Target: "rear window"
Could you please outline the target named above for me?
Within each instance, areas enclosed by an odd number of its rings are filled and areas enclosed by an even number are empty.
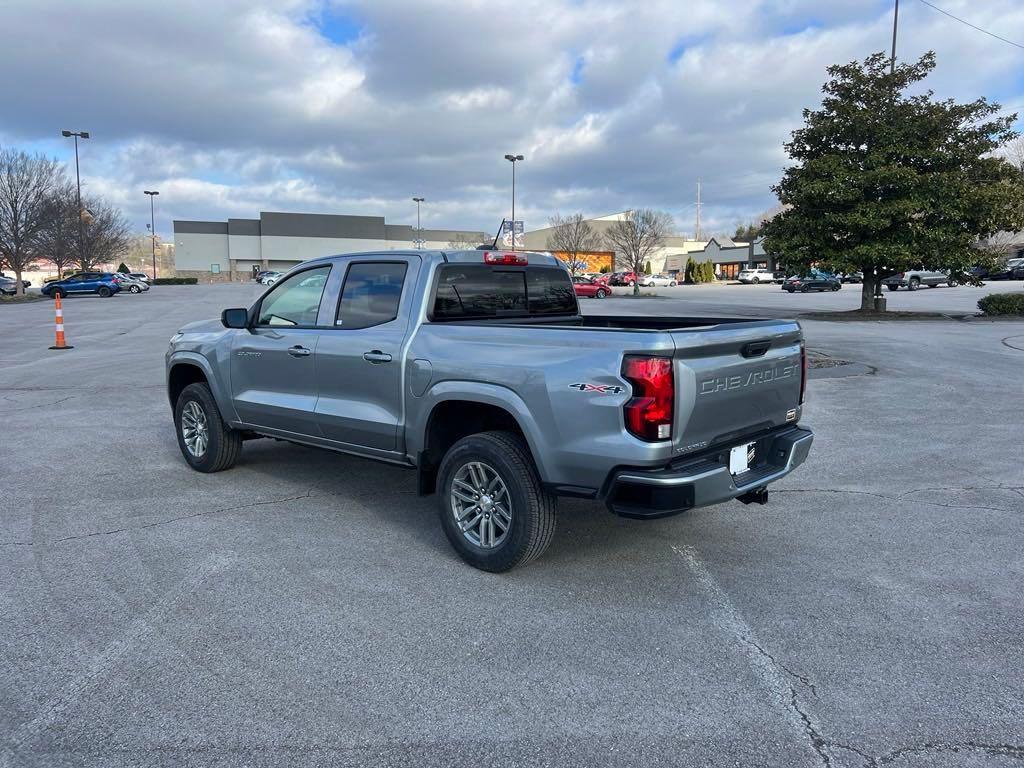
[[[577,314],[578,308],[571,280],[565,271],[556,267],[530,267],[522,268],[496,267],[480,264],[447,264],[439,268],[432,320],[439,320],[542,315]]]

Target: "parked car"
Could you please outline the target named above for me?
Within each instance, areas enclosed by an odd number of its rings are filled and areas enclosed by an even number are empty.
[[[576,296],[602,299],[611,294],[611,290],[609,286],[595,281],[591,279],[577,276],[573,280],[573,285]]]
[[[0,278],[1,278],[13,281],[16,285],[17,281],[15,276],[11,275],[7,275],[0,271]],[[23,288],[27,289],[31,287],[31,281],[23,279],[21,281]]]
[[[1024,280],[1024,258],[1014,258],[1007,261],[1004,268],[987,273],[986,277],[991,280]]]
[[[805,293],[812,291],[837,291],[841,289],[841,283],[834,275],[816,270],[813,270],[806,275],[788,277],[781,288],[790,293],[798,291]]]
[[[17,281],[11,278],[0,276],[0,295],[15,295],[17,292]]]
[[[422,251],[336,255],[304,262],[248,308],[226,309],[218,320],[191,322],[172,337],[166,357],[166,382],[179,447],[186,463],[199,473],[226,470],[238,461],[246,436],[272,437],[375,459],[416,470],[420,494],[437,494],[440,525],[458,555],[475,567],[498,573],[533,560],[551,543],[559,495],[600,500],[615,514],[638,518],[660,517],[732,499],[765,504],[769,484],[787,475],[808,457],[813,433],[799,424],[804,396],[806,356],[800,324],[789,320],[581,315],[568,272],[551,254],[480,251]],[[306,282],[315,273],[327,279],[320,288]]]
[[[274,284],[284,273],[279,271],[269,271],[261,274],[263,275],[257,279],[259,283],[269,286]]]
[[[770,283],[774,281],[775,277],[773,271],[766,268],[751,268],[741,270],[737,276],[738,282],[746,284],[758,284],[764,282]]]
[[[123,273],[113,273],[115,280],[117,280],[122,289],[131,293],[137,294],[146,291],[150,290],[150,286],[147,282],[134,278],[131,274]]]
[[[842,283],[853,284],[863,284],[863,273],[859,271],[855,272],[849,273],[840,273],[836,275]]]
[[[109,297],[121,291],[121,285],[112,272],[81,272],[73,276],[44,284],[41,289],[42,295],[62,298],[74,294],[87,294],[92,293],[104,298]]]
[[[646,275],[641,278],[641,285],[648,287],[673,287],[678,284],[675,278],[665,274],[656,274],[654,275]]]
[[[884,279],[882,282],[889,290],[894,291],[901,287],[905,287],[910,291],[916,291],[920,286],[936,287],[941,284],[946,284],[950,287],[956,287],[959,283],[955,278],[951,277],[948,271],[934,271],[919,269],[917,270],[908,270]]]
[[[130,277],[134,279],[139,280],[148,284],[150,283],[150,278],[147,274],[143,273],[128,273]]]
[[[600,283],[604,285],[608,286],[612,273],[600,273],[593,276],[592,279],[595,283]]]
[[[617,286],[626,286],[633,287],[636,283],[637,277],[634,272],[630,271],[631,272],[618,272],[612,273],[609,282],[610,285]]]

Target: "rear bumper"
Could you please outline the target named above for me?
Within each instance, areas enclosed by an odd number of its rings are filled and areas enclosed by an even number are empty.
[[[634,518],[654,518],[672,515],[697,507],[706,506],[730,500],[782,478],[806,460],[813,440],[813,433],[808,429],[794,425],[757,440],[757,452],[762,458],[747,472],[734,476],[728,471],[728,449],[722,454],[678,462],[657,470],[618,470],[613,475],[605,500],[610,510],[617,515]]]

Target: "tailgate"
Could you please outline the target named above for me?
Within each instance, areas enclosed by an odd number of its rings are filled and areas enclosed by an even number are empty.
[[[800,392],[803,373],[801,356],[802,334],[799,324],[794,321],[756,321],[699,329],[670,331],[675,344],[674,363],[676,402],[673,444],[675,454],[679,455],[736,442],[749,435],[796,421],[799,417]]]

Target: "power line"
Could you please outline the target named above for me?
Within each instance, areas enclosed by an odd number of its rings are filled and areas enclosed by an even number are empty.
[[[957,21],[994,38],[1019,48],[1024,49],[1024,45],[1003,37],[969,22],[948,12],[926,0],[919,0],[925,5]]]

